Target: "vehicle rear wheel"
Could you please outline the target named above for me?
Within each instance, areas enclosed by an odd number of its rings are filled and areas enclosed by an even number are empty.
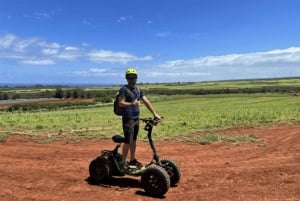
[[[97,159],[92,160],[89,166],[89,170],[90,178],[91,178],[93,182],[100,183],[102,183],[110,180],[112,176],[111,167],[111,166],[108,160],[104,158],[100,157],[95,158]]]

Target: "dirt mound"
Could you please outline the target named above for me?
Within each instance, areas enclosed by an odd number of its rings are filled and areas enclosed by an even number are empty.
[[[300,124],[293,125],[280,125],[270,128],[236,128],[224,130],[223,132],[238,135],[255,133],[261,139],[259,143],[248,143],[237,145],[230,143],[217,143],[210,145],[197,145],[171,141],[159,141],[155,143],[161,158],[169,158],[175,160],[181,168],[182,177],[177,187],[171,188],[166,195],[164,200],[187,200],[192,201],[207,200],[211,201],[224,200],[271,200],[285,201],[300,200]],[[114,147],[112,140],[84,141],[79,143],[64,141],[54,142],[50,144],[38,144],[20,137],[11,137],[5,142],[0,143],[0,200],[4,201],[19,200],[56,200],[75,201],[80,200],[84,201],[91,200],[157,200],[144,194],[138,177],[125,177],[115,178],[110,185],[91,185],[88,181],[88,167],[91,160],[98,155],[102,149],[110,149]],[[150,162],[152,155],[148,143],[140,141],[138,145],[137,155],[138,159],[145,163]]]

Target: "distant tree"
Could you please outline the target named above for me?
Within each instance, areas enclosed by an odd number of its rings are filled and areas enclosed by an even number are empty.
[[[47,90],[44,92],[46,97],[49,98],[51,97],[51,92],[48,90]]]
[[[79,95],[80,93],[78,89],[75,89],[73,92],[73,98],[79,98]]]
[[[67,91],[66,92],[65,98],[66,97],[67,98],[71,98],[72,96],[71,91],[69,90]]]
[[[86,95],[86,98],[92,98],[92,95],[89,91]]]
[[[62,89],[60,88],[56,88],[55,98],[60,98],[60,99],[64,97],[64,93]]]
[[[12,99],[16,100],[16,99],[20,98],[20,95],[18,94],[14,94],[12,97]]]
[[[8,94],[7,93],[3,93],[2,99],[4,100],[8,100],[9,98]]]

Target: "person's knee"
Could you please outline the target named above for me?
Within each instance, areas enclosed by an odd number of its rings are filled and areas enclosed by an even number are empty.
[[[129,140],[129,144],[133,144],[134,139],[131,137]]]
[[[125,136],[124,144],[128,144],[129,146],[130,142],[130,138],[126,138]]]
[[[127,144],[132,144],[133,140],[134,140],[133,136],[129,134],[130,135],[126,135],[125,138],[124,143]]]

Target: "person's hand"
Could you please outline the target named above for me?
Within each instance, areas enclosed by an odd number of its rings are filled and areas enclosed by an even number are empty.
[[[132,104],[135,106],[139,107],[141,104],[142,103],[138,100],[135,100],[135,102],[134,100]]]
[[[163,119],[157,114],[155,114],[154,117],[154,119],[159,120]]]

